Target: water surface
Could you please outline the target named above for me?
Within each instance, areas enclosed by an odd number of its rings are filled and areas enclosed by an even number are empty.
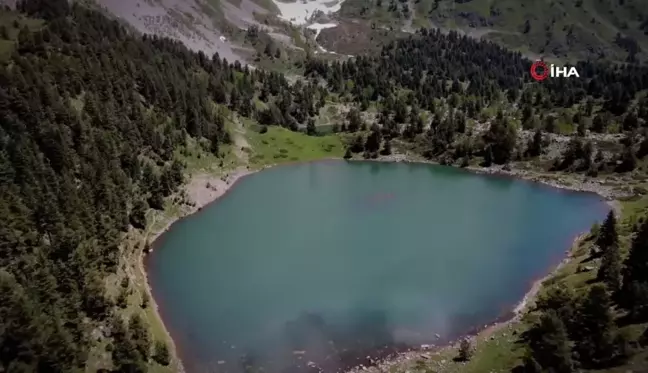
[[[417,164],[330,161],[278,167],[246,177],[217,202],[175,225],[160,239],[148,261],[149,278],[166,323],[178,345],[188,372],[243,372],[246,366],[262,367],[269,373],[301,371],[315,365],[331,372],[381,349],[436,342],[435,333],[445,338],[493,320],[521,299],[531,283],[560,261],[575,236],[606,215],[608,207],[600,198],[509,178],[479,175],[448,167]]]

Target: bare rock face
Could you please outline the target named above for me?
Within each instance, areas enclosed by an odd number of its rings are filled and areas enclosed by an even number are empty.
[[[224,28],[235,29],[246,29],[248,25],[255,23],[253,13],[266,13],[264,9],[248,0],[242,0],[238,7],[225,2],[219,3],[206,0],[96,0],[99,4],[109,12],[122,19],[140,32],[172,38],[182,42],[189,48],[196,51],[203,51],[209,58],[215,53],[231,62],[237,60],[244,60],[223,32]]]

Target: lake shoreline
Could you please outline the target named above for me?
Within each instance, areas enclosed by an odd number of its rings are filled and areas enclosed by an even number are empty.
[[[177,344],[163,318],[160,306],[155,298],[152,286],[149,280],[145,261],[147,256],[152,253],[159,244],[164,234],[180,221],[199,212],[203,209],[216,202],[234,187],[238,181],[257,172],[271,168],[290,165],[344,160],[336,158],[326,158],[317,160],[289,162],[264,166],[258,169],[240,167],[227,173],[224,177],[202,174],[192,176],[183,188],[187,193],[192,204],[180,214],[169,218],[164,227],[146,234],[146,239],[152,249],[148,252],[142,252],[137,261],[137,270],[141,272],[146,284],[146,291],[150,297],[155,316],[162,324],[172,356],[180,372],[185,372]],[[542,287],[542,283],[553,276],[570,260],[572,251],[586,234],[577,235],[568,251],[568,255],[545,276],[538,280],[534,281],[530,289],[511,311],[483,326],[475,328],[464,334],[462,338],[452,341],[445,341],[432,349],[436,351],[454,346],[457,342],[464,338],[491,333],[515,322],[533,301]],[[581,186],[542,178],[542,174],[530,171],[518,174],[495,168],[473,167],[465,167],[465,171],[480,174],[510,177],[515,179],[529,181],[555,188],[584,193],[594,193],[602,198],[614,209],[618,211],[620,207],[617,200],[618,196],[602,189],[585,189]],[[433,165],[441,165],[437,162],[424,160],[412,159],[402,155],[384,156],[377,159],[351,159],[345,161],[356,162],[415,163]],[[383,360],[372,366],[381,367],[383,363],[393,363],[409,357],[411,353],[417,357],[428,349],[412,349],[411,351],[400,353],[396,357]],[[364,366],[359,366],[348,371],[353,372]]]
[[[151,250],[147,252],[142,251],[137,261],[137,269],[141,274],[144,280],[145,286],[145,290],[151,301],[151,308],[153,309],[155,316],[161,324],[163,328],[172,358],[176,365],[179,373],[185,373],[185,368],[180,357],[178,344],[171,332],[162,315],[161,306],[154,294],[153,288],[148,276],[148,272],[146,266],[146,260],[149,254],[151,254],[159,243],[159,239],[177,223],[183,219],[193,215],[225,195],[238,181],[257,171],[240,168],[223,177],[202,174],[193,176],[183,188],[187,193],[193,204],[189,207],[180,215],[171,217],[164,227],[145,234],[146,241],[150,244]]]
[[[618,199],[632,197],[634,194],[628,191],[621,191],[603,183],[605,180],[595,177],[585,177],[581,175],[558,172],[554,172],[531,170],[516,168],[509,165],[494,165],[487,167],[471,165],[466,167],[460,167],[452,165],[445,165],[446,166],[465,170],[469,172],[480,174],[513,178],[517,180],[523,180],[541,184],[554,188],[577,192],[596,194],[606,200],[615,210],[619,209]],[[380,156],[375,159],[367,159],[353,158],[349,161],[364,161],[394,163],[406,163],[440,165],[444,165],[440,162],[406,154],[395,154],[385,156]]]
[[[361,372],[376,373],[383,372],[394,366],[406,364],[408,362],[414,362],[421,359],[429,359],[431,355],[447,349],[458,349],[460,342],[465,339],[470,340],[475,347],[475,338],[486,339],[503,328],[510,327],[516,323],[521,321],[522,316],[532,307],[545,282],[557,275],[561,269],[562,269],[574,259],[574,252],[587,237],[588,233],[584,232],[575,237],[570,248],[566,251],[566,256],[544,276],[536,280],[532,281],[530,288],[512,310],[497,318],[488,324],[474,328],[449,341],[445,341],[439,345],[422,345],[417,348],[412,348],[408,351],[376,362],[376,364],[369,366],[359,366],[345,372],[346,373],[357,373]]]

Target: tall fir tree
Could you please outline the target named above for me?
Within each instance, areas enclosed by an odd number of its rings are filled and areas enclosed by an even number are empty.
[[[550,310],[541,314],[539,320],[524,334],[524,338],[527,342],[530,352],[529,358],[534,360],[545,371],[549,371],[559,373],[569,373],[573,372],[573,362],[571,356],[571,347],[566,328],[558,316],[554,311]]]
[[[578,309],[576,317],[576,327],[577,333],[573,336],[575,344],[574,349],[578,356],[578,360],[583,364],[589,367],[598,367],[605,366],[614,356],[614,340],[616,333],[616,328],[611,309],[612,302],[610,296],[606,287],[600,284],[595,284],[589,291]]]
[[[617,220],[615,215],[614,210],[610,210],[605,220],[601,226],[599,232],[596,242],[600,249],[604,252],[609,248],[614,246],[618,247],[619,240],[618,237],[617,224]]]
[[[635,319],[639,319],[643,320],[648,319],[648,219],[641,224],[636,235],[632,241],[629,255],[624,264],[623,275],[623,282],[620,299],[620,302],[623,307],[630,311],[630,315]]]
[[[605,283],[607,287],[612,294],[617,295],[621,288],[621,284],[622,262],[620,250],[618,244],[613,244],[604,251],[599,269],[597,275],[597,279]]]

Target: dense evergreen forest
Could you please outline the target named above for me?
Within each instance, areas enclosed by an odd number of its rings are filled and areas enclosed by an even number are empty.
[[[117,22],[96,11],[65,0],[28,0],[18,3],[19,12],[45,21],[42,27],[30,28],[19,23],[0,26],[0,38],[12,40],[14,48],[9,58],[0,62],[0,307],[0,372],[84,372],[96,329],[106,324],[111,329],[113,370],[120,372],[144,372],[150,359],[169,364],[168,350],[157,340],[155,344],[141,320],[135,316],[126,322],[113,311],[118,300],[107,296],[104,279],[119,263],[121,238],[127,230],[145,228],[147,209],[162,209],[165,197],[172,195],[184,182],[185,165],[176,156],[176,150],[191,140],[220,157],[222,145],[232,143],[223,118],[225,109],[266,125],[278,125],[316,135],[314,118],[331,97],[350,102],[353,107],[336,130],[353,133],[348,153],[390,154],[392,138],[411,143],[428,158],[470,159],[479,155],[487,165],[540,156],[545,145],[544,134],[558,131],[556,110],[571,109],[575,133],[565,154],[552,165],[554,169],[588,173],[632,171],[648,152],[645,130],[648,123],[648,101],[639,94],[648,88],[648,67],[584,62],[577,65],[583,79],[554,79],[538,84],[528,80],[529,61],[492,43],[483,43],[452,33],[448,35],[428,30],[385,47],[380,55],[330,63],[314,59],[304,62],[308,79],[289,84],[281,74],[246,67],[211,56],[192,52],[177,42],[158,37],[133,35]],[[632,341],[615,330],[610,312],[613,302],[634,321],[647,320],[648,288],[648,223],[638,226],[630,257],[623,266],[613,215],[594,236],[603,261],[599,278],[604,287],[594,287],[584,299],[558,294],[539,302],[546,311],[528,335],[527,371],[571,372],[576,365],[598,367],[619,364],[631,354]],[[585,134],[589,132],[624,134],[623,149],[609,156],[597,151]],[[476,142],[468,133],[470,121],[491,123]],[[519,144],[516,123],[534,134],[528,144]],[[363,115],[372,108],[378,111],[377,120],[368,130]],[[494,116],[484,118],[485,109],[498,108]]]
[[[218,58],[191,52],[178,42],[149,36],[137,37],[99,12],[62,0],[28,0],[17,5],[22,13],[46,20],[45,25],[35,30],[19,24],[2,25],[2,36],[16,39],[13,55],[0,66],[0,273],[0,372],[66,372],[83,371],[92,342],[91,334],[100,324],[112,325],[114,368],[121,372],[144,371],[152,348],[146,329],[137,317],[126,325],[112,312],[115,301],[105,295],[104,277],[115,270],[119,259],[121,235],[131,227],[144,228],[146,210],[163,208],[163,201],[183,183],[183,164],[174,157],[174,149],[194,137],[208,150],[218,155],[220,146],[231,141],[224,125],[222,107],[245,114],[252,109],[252,97],[271,106],[273,112],[292,121],[285,125],[294,126],[317,107],[318,90],[314,87],[291,88],[282,75],[244,68]]]
[[[381,97],[389,97],[393,92],[393,85],[411,90],[422,107],[429,108],[430,98],[445,97],[452,93],[481,97],[485,104],[490,103],[497,91],[507,91],[510,102],[522,95],[528,103],[567,107],[579,102],[587,96],[605,100],[608,109],[615,114],[622,114],[638,91],[648,88],[648,67],[639,65],[613,65],[591,62],[579,62],[576,66],[582,79],[550,79],[540,84],[529,86],[524,84],[532,82],[529,70],[532,62],[517,52],[509,51],[491,42],[483,42],[451,31],[447,36],[437,29],[431,30],[421,29],[418,35],[396,41],[384,47],[378,56],[360,56],[348,61],[329,64],[320,60],[311,59],[306,70],[307,75],[317,74],[323,77],[334,91],[339,92],[347,88],[342,84],[347,80],[351,80],[356,84],[349,90],[357,100],[375,100]]]
[[[417,143],[423,156],[451,163],[458,159],[467,165],[473,156],[483,157],[486,166],[541,156],[546,139],[541,133],[557,133],[559,116],[570,115],[567,120],[576,135],[562,159],[556,159],[552,169],[588,172],[593,175],[601,171],[631,171],[646,153],[645,131],[648,124],[648,99],[639,97],[648,87],[648,66],[635,64],[617,65],[601,62],[580,62],[576,65],[581,77],[569,79],[549,79],[540,83],[532,81],[529,72],[532,61],[490,42],[484,42],[452,32],[446,35],[437,30],[421,29],[417,35],[390,43],[377,56],[362,56],[343,62],[327,62],[315,59],[308,60],[305,65],[306,76],[324,81],[333,92],[358,103],[341,130],[354,133],[361,127],[356,110],[363,111],[374,105],[379,108],[378,123],[373,132],[373,139],[357,139],[348,154],[365,151],[365,156],[377,157],[382,139],[390,140],[397,137]],[[625,149],[609,155],[598,154],[585,135],[589,133],[626,133]],[[471,119],[477,122],[492,122],[490,129],[475,141],[466,124]],[[528,144],[520,144],[515,133],[520,128],[538,132]],[[494,118],[483,115],[487,108],[499,108],[500,113]],[[382,154],[390,151],[388,141]],[[425,120],[422,115],[424,111],[430,113]]]

